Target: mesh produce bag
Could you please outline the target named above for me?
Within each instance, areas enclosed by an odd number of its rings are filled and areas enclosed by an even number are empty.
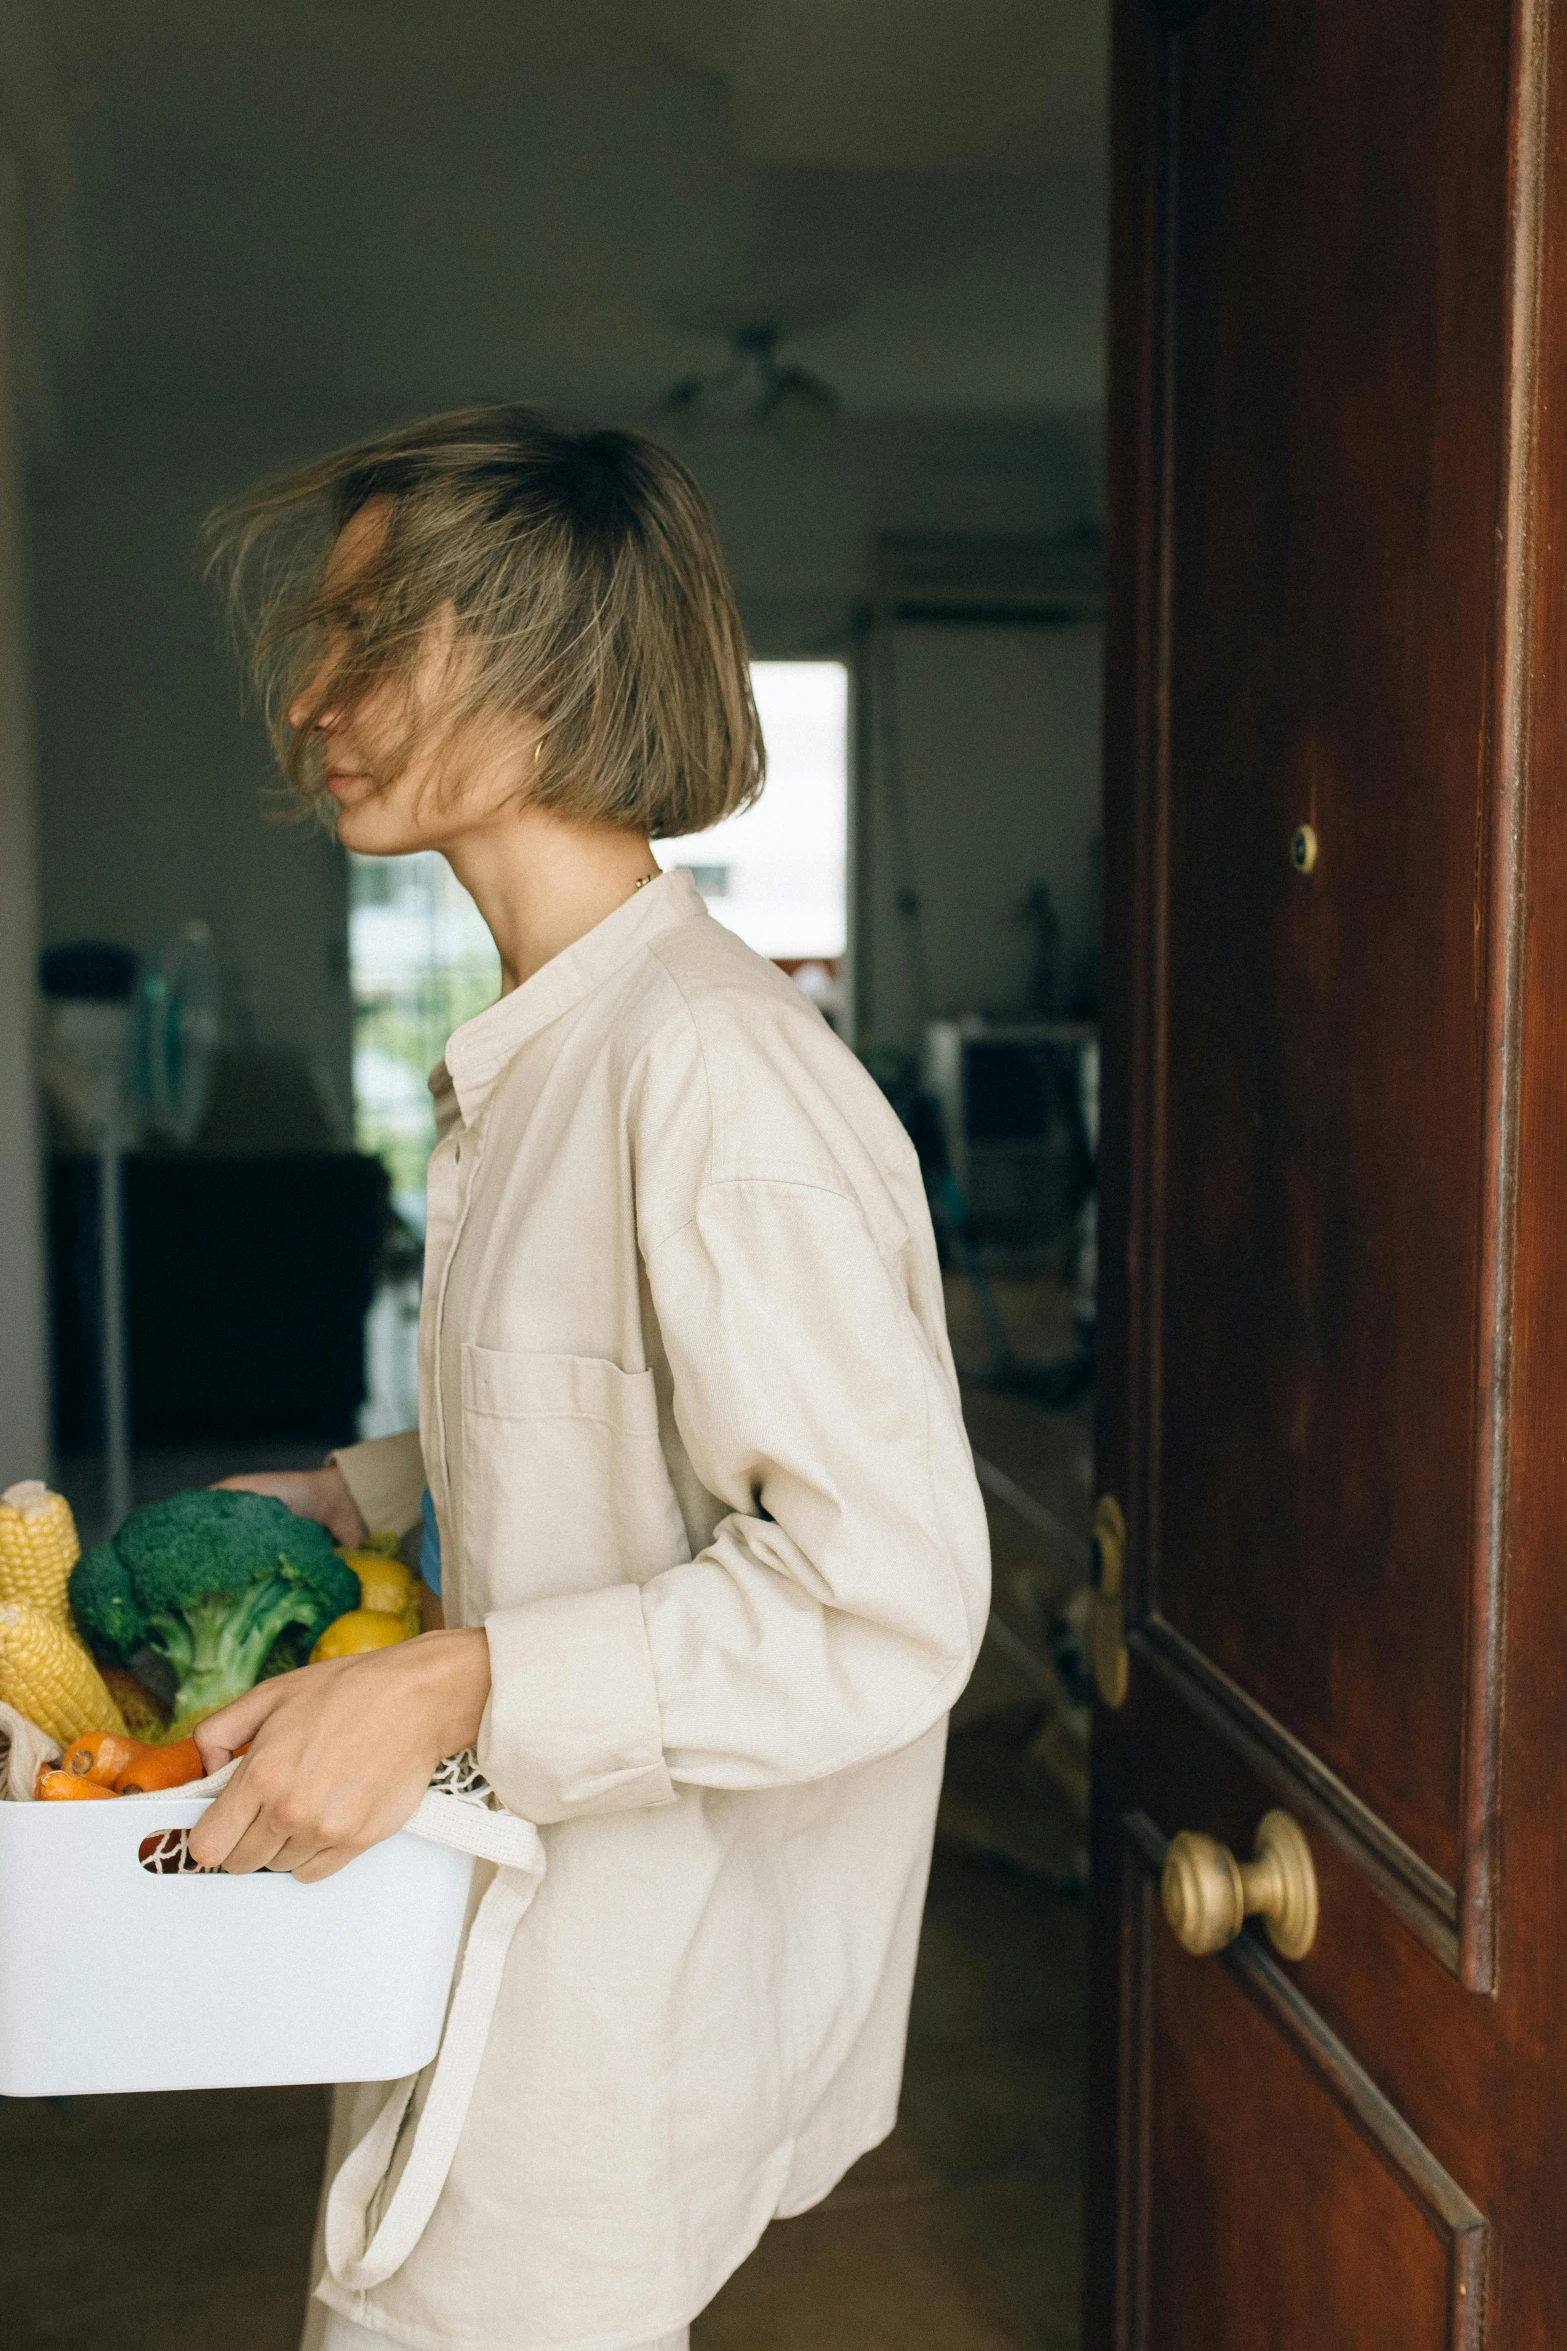
[[[0,1799],[30,1802],[34,1800],[34,1787],[40,1767],[58,1759],[60,1749],[57,1741],[10,1705],[0,1701]]]

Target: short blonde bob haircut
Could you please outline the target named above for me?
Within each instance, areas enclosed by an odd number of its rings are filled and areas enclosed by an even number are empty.
[[[445,740],[524,716],[545,727],[527,798],[563,814],[669,838],[703,830],[749,805],[761,790],[766,767],[739,614],[709,508],[691,473],[668,451],[633,431],[563,431],[527,405],[498,404],[456,410],[371,438],[265,484],[208,517],[215,564],[224,571],[286,778],[307,806],[323,807],[316,718],[390,680],[407,688],[431,622],[454,613],[460,659],[434,718]],[[327,563],[337,535],[371,500],[388,500],[387,528],[348,583],[328,582]],[[292,727],[287,707],[315,681],[308,717]],[[416,744],[412,720],[396,763],[405,766]]]

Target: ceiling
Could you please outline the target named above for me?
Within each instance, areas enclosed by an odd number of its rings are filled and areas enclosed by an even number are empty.
[[[717,364],[732,327],[770,318],[788,331],[783,353],[829,378],[851,414],[1018,417],[1096,400],[1102,371],[1105,31],[1101,0],[470,0],[32,0],[8,0],[17,22],[0,39],[0,90],[28,159],[34,279],[55,368],[83,413],[255,405],[382,415],[479,396],[531,395],[578,412],[645,416],[674,379]]]

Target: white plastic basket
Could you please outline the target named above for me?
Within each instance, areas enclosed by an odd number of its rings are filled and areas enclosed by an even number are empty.
[[[21,2097],[394,2079],[418,2073],[436,2055],[470,1889],[473,1854],[404,1830],[360,1856],[336,1875],[307,1887],[286,1874],[163,1873],[142,1859],[166,1832],[189,1830],[212,1799],[173,1795],[105,1803],[0,1803],[0,2096]]]

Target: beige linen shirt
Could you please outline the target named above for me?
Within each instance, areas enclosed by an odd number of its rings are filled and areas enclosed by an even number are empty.
[[[690,2321],[776,2216],[811,2206],[893,2123],[948,1711],[969,1673],[989,1605],[986,1525],[962,1424],[926,1202],[913,1149],[875,1086],[792,983],[709,917],[687,874],[667,874],[454,1036],[434,1079],[441,1139],[430,1164],[419,1431],[338,1456],[371,1521],[411,1524],[427,1477],[439,1519],[447,1622],[486,1626],[494,1672],[479,1761],[506,1804],[543,1827],[548,1875],[514,1942],[469,2119],[435,2216],[402,2271],[367,2296],[324,2287],[330,2306],[403,2344],[460,2351],[622,2351]],[[371,2084],[344,2101],[338,2140],[357,2135],[385,2093]]]

